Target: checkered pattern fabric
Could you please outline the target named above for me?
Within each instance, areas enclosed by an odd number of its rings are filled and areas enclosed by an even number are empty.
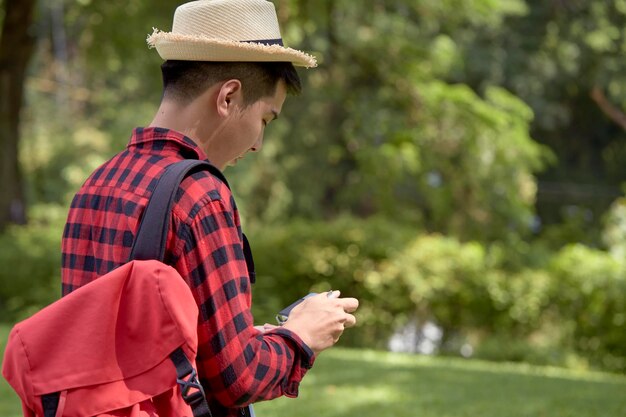
[[[191,288],[200,311],[198,327],[199,342],[197,364],[201,382],[205,387],[214,416],[228,416],[243,415],[244,406],[257,401],[275,398],[282,395],[297,396],[299,383],[314,361],[314,354],[297,335],[285,329],[278,329],[263,334],[254,329],[251,311],[251,285],[244,255],[240,220],[232,194],[226,185],[205,170],[190,175],[181,183],[172,212],[164,262],[176,268]],[[167,166],[183,159],[206,159],[206,155],[192,140],[177,132],[158,128],[136,128],[127,148],[97,169],[87,180],[72,201],[62,241],[62,291],[64,295],[96,279],[127,261],[142,214],[159,177]]]

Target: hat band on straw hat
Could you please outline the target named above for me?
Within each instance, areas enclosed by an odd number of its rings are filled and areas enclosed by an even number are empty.
[[[255,40],[249,40],[241,41],[239,42],[252,43],[256,43],[268,45],[275,45],[284,46],[283,41],[280,37],[279,39]]]

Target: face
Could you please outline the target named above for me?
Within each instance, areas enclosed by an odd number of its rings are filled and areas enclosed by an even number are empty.
[[[237,161],[241,159],[249,152],[256,152],[260,151],[263,143],[264,133],[266,126],[278,117],[282,109],[283,104],[286,98],[286,89],[284,84],[281,80],[277,86],[274,96],[271,96],[262,98],[256,102],[244,107],[240,105],[231,114],[226,122],[223,131],[223,136],[221,141],[224,146],[222,152],[220,152],[219,161],[214,161],[219,168],[223,169],[227,166],[236,164]]]

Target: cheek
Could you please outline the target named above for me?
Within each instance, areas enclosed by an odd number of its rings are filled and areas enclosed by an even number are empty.
[[[264,131],[262,123],[255,123],[250,126],[249,134],[249,138],[248,138],[251,143],[254,144],[258,142],[262,136]]]

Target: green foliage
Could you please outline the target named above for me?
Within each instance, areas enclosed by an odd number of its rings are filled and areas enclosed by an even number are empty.
[[[565,365],[584,365],[583,357],[593,366],[622,371],[626,370],[626,264],[618,261],[605,252],[578,245],[567,247],[554,254],[546,268],[510,270],[490,256],[490,251],[475,243],[460,243],[454,239],[435,236],[421,236],[409,245],[387,270],[389,280],[404,280],[414,306],[416,316],[423,322],[429,320],[440,325],[449,338],[457,338],[461,334],[460,341],[447,347],[455,349],[465,340],[475,345],[480,356]],[[495,342],[500,350],[495,357],[488,353]]]
[[[560,160],[539,176],[540,183],[537,207],[545,226],[568,221],[568,207],[577,206],[591,215],[584,228],[592,245],[602,244],[597,233],[600,228],[602,214],[619,194],[619,185],[625,180],[624,159],[624,130],[623,119],[626,85],[624,61],[621,57],[626,47],[623,28],[626,21],[623,0],[562,2],[528,1],[526,9],[522,14],[506,16],[501,25],[484,26],[481,30],[471,27],[450,33],[464,64],[448,75],[455,81],[467,84],[477,91],[482,91],[492,85],[502,86],[527,103],[534,111],[535,119],[531,127],[532,136],[552,149]],[[550,240],[555,238],[560,234],[549,227]],[[604,97],[604,104],[600,105],[596,95],[600,91]],[[559,244],[567,243],[569,235],[565,234]]]
[[[309,292],[324,292],[332,289],[339,290],[347,296],[357,297],[360,301],[359,314],[361,330],[357,332],[347,332],[345,338],[359,344],[371,346],[384,346],[387,338],[393,330],[394,316],[407,309],[407,303],[402,296],[403,288],[392,282],[382,282],[377,285],[370,285],[366,282],[372,270],[380,263],[393,256],[416,231],[381,218],[362,221],[346,216],[329,222],[294,221],[281,227],[276,226],[254,228],[248,231],[255,258],[257,274],[257,283],[253,288],[253,311],[257,321],[273,323],[276,312]]]
[[[406,184],[415,184],[420,198],[419,206],[423,207],[429,229],[469,239],[491,240],[495,238],[506,239],[511,235],[524,236],[529,232],[532,219],[536,188],[533,173],[542,167],[550,153],[532,140],[528,135],[529,124],[532,118],[532,112],[526,105],[504,90],[494,87],[487,89],[483,100],[463,84],[452,86],[439,82],[432,82],[418,87],[422,109],[413,138],[406,138],[420,151],[420,168],[416,175],[405,178]],[[377,149],[370,149],[370,157],[375,160],[386,162],[384,158],[374,154]],[[406,145],[406,140],[397,142],[402,146]],[[389,161],[390,166],[400,164]]]
[[[409,318],[417,318],[419,323],[434,322],[444,330],[443,350],[457,355],[462,345],[470,343],[480,348],[481,344],[499,335],[510,339],[525,338],[542,327],[551,298],[550,286],[553,278],[544,271],[529,269],[511,269],[501,262],[500,247],[486,247],[475,242],[463,243],[453,238],[436,235],[423,235],[416,238],[397,256],[384,266],[382,273],[388,281],[402,282],[412,303],[411,309],[405,312]],[[509,360],[515,360],[515,349],[500,352]],[[506,250],[516,250],[513,246]]]
[[[456,355],[463,344],[473,345],[476,356],[495,360],[525,360],[533,363],[600,368],[624,372],[626,352],[626,266],[608,253],[578,245],[550,254],[522,243],[517,246],[485,245],[475,242],[462,243],[457,238],[425,233],[417,228],[379,218],[363,221],[347,216],[329,222],[295,221],[279,226],[252,227],[249,232],[255,255],[258,278],[254,290],[253,310],[257,321],[273,323],[275,312],[304,294],[339,289],[346,295],[359,298],[361,305],[358,313],[359,325],[346,333],[342,340],[349,345],[384,347],[394,331],[412,321],[437,323],[444,331],[442,351]],[[0,274],[0,311],[5,320],[23,318],[56,299],[59,293],[60,271],[60,237],[66,209],[47,205],[33,210],[31,224],[10,229],[0,237],[1,260],[5,267]],[[516,263],[505,253],[518,251]]]
[[[433,321],[445,330],[443,352],[456,354],[462,344],[471,344],[478,357],[626,371],[624,260],[626,252],[626,204],[613,189],[626,179],[624,133],[589,96],[597,87],[618,110],[625,107],[624,33],[626,2],[551,2],[512,0],[371,0],[366,6],[352,0],[276,1],[285,44],[315,52],[321,64],[318,69],[301,71],[306,89],[302,97],[289,98],[279,122],[269,128],[262,153],[226,173],[234,188],[255,253],[258,272],[254,307],[257,320],[272,322],[275,312],[308,292],[338,289],[361,300],[358,327],[345,333],[344,344],[384,347],[392,332],[411,321]],[[22,127],[21,160],[32,208],[30,225],[12,228],[0,236],[0,315],[13,321],[58,297],[60,242],[67,202],[92,169],[126,144],[132,127],[148,124],[160,98],[159,56],[144,43],[153,26],[169,31],[175,2],[77,0],[65,3],[65,25],[52,24],[52,4],[41,4],[38,27],[39,50],[31,67]],[[549,186],[553,181],[590,182],[591,188]],[[602,232],[598,226],[599,215],[612,203]],[[63,33],[68,44],[63,52],[54,41]],[[532,237],[541,225],[539,240]]]
[[[51,121],[45,130],[36,124],[30,125],[24,129],[24,135],[21,144],[21,161],[26,177],[27,189],[30,200],[36,204],[50,204],[63,205],[68,204],[75,192],[86,179],[88,175],[111,155],[111,137],[109,132],[100,130],[81,121],[74,122],[73,131],[67,131],[67,127]],[[55,112],[52,108],[54,103],[44,99],[39,100],[41,107],[32,111],[38,113],[35,117],[47,111]]]
[[[604,252],[587,248],[582,245],[573,245],[563,249],[554,259],[549,269],[553,278],[551,303],[553,308],[558,308],[559,314],[562,318],[561,331],[567,342],[571,342],[575,349],[596,364],[611,369],[626,370],[626,265],[623,258],[617,259]]]
[[[0,236],[0,262],[3,266],[0,270],[0,315],[4,321],[13,321],[17,319],[25,318],[56,299],[60,296],[60,244],[62,232],[62,227],[66,214],[65,209],[57,206],[47,205],[34,207],[30,214],[31,220],[27,226],[13,226]]]
[[[368,9],[349,1],[317,2],[315,11],[299,0],[279,4],[290,18],[283,22],[286,36],[293,34],[303,47],[313,49],[321,59],[320,68],[305,72],[306,99],[290,100],[284,111],[288,123],[272,134],[263,155],[247,168],[245,192],[242,196],[244,210],[265,221],[292,215],[314,219],[329,218],[346,211],[359,216],[381,214],[421,223],[428,230],[454,234],[468,239],[491,240],[510,234],[527,234],[534,211],[535,185],[534,175],[549,160],[549,152],[533,141],[528,133],[533,111],[514,96],[495,85],[478,94],[465,85],[445,82],[446,74],[457,71],[463,62],[459,45],[450,34],[468,24],[498,26],[507,15],[519,13],[523,3],[486,1],[460,2],[421,1],[410,5],[403,1],[373,2]]]
[[[626,259],[626,196],[615,200],[605,218],[605,225],[603,237],[612,255],[617,259]]]
[[[339,289],[346,295],[355,296],[361,301],[358,327],[345,333],[344,341],[352,345],[385,347],[392,333],[406,324],[433,322],[445,331],[440,352],[458,355],[464,345],[471,345],[477,356],[497,360],[524,360],[536,363],[581,367],[595,367],[617,371],[626,371],[626,330],[625,264],[617,261],[607,253],[579,245],[546,254],[543,247],[531,248],[522,243],[516,245],[484,245],[477,242],[462,243],[458,239],[409,229],[404,225],[383,220],[365,221],[344,217],[339,220],[321,223],[297,222],[277,227],[254,229],[250,235],[256,257],[258,283],[254,289],[254,310],[257,321],[273,321],[273,315],[284,306],[307,293]],[[511,263],[507,252],[519,251],[517,262]]]

